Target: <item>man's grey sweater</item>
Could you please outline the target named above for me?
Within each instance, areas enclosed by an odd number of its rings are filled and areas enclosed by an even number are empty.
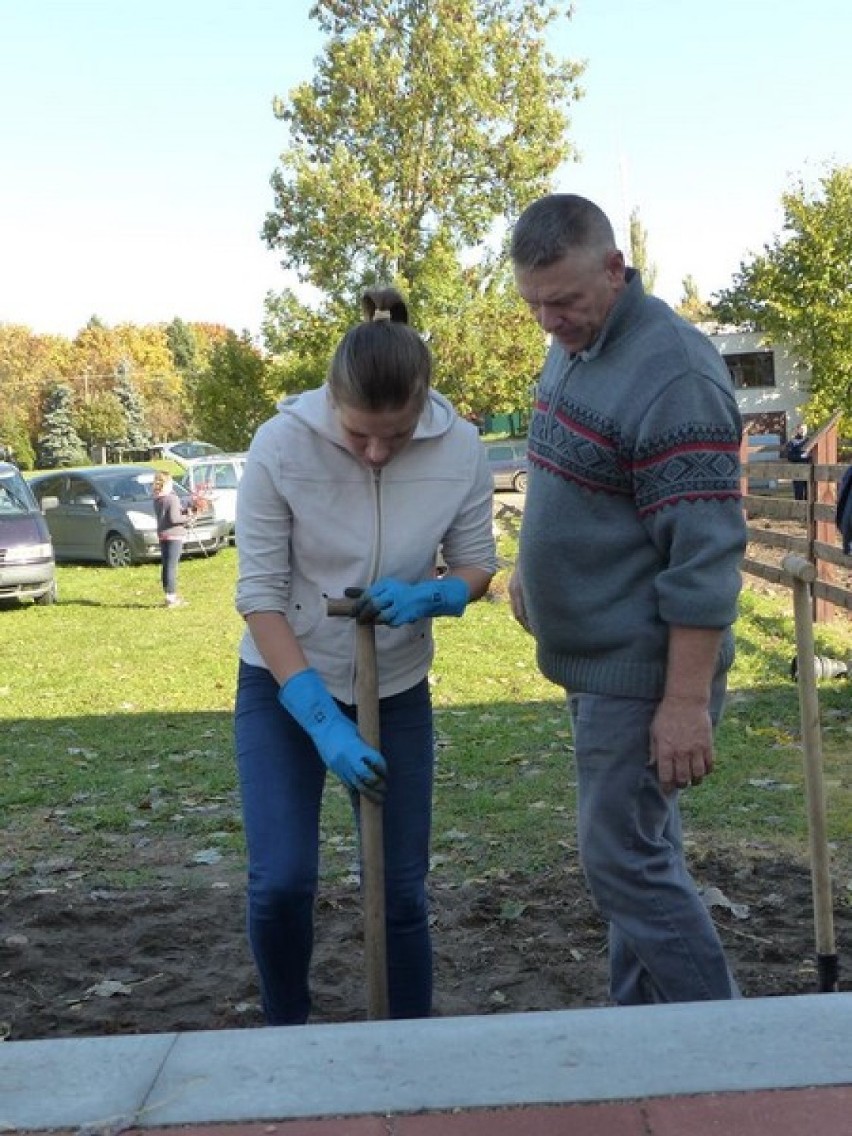
[[[740,418],[726,365],[709,340],[660,301],[644,294],[638,274],[628,269],[628,282],[592,348],[571,357],[557,344],[551,346],[540,381],[529,436],[529,484],[520,539],[519,565],[527,612],[538,647],[539,666],[547,678],[571,691],[631,697],[660,698],[664,689],[670,625],[725,629],[718,670],[725,671],[733,660],[733,625],[741,581],[739,568],[747,539],[739,486]]]

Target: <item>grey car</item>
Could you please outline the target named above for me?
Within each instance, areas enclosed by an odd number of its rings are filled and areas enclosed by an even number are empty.
[[[151,448],[154,453],[165,459],[170,460],[183,467],[189,462],[202,457],[210,457],[223,453],[221,447],[202,441],[189,440],[163,443]]]
[[[38,475],[30,480],[30,485],[40,505],[50,531],[57,560],[102,562],[115,569],[133,564],[159,560],[160,554],[153,500],[154,469],[150,466],[108,465],[87,468],[63,470]],[[213,518],[212,510],[208,506],[197,512],[189,526],[184,548],[185,553],[214,553],[227,542],[227,526]],[[189,503],[191,497],[178,485],[175,490]]]
[[[527,446],[525,440],[487,443],[485,447],[495,490],[512,490],[525,493],[527,486],[527,460],[526,456]]]

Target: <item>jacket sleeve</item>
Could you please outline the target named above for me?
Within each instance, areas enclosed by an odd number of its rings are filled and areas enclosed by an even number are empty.
[[[176,493],[170,495],[168,499],[168,524],[173,527],[185,525],[187,518],[187,514],[184,510]]]
[[[689,371],[671,383],[644,415],[634,457],[634,483],[639,513],[662,564],[655,583],[660,617],[669,625],[726,628],[735,622],[741,581],[740,567],[746,544],[746,525],[741,503],[739,449],[741,422],[734,396],[712,377]]]
[[[276,611],[286,614],[290,592],[290,550],[292,527],[292,512],[284,496],[278,488],[274,465],[274,455],[264,456],[262,446],[252,445],[238,489],[236,520],[236,539],[239,566],[236,594],[236,609],[242,616],[259,611]]]

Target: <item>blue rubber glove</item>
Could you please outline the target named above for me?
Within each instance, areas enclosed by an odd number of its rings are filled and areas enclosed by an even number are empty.
[[[424,618],[443,615],[461,616],[470,598],[470,588],[466,581],[459,577],[448,576],[411,585],[391,578],[380,579],[367,588],[356,601],[355,610],[356,619],[361,623],[376,622],[398,627]]]
[[[350,788],[380,804],[387,788],[385,781],[387,769],[385,759],[361,738],[354,723],[340,710],[315,670],[309,668],[294,675],[279,688],[278,701],[293,717],[311,737],[323,762]]]

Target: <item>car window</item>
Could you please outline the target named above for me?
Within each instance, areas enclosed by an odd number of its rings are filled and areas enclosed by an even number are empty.
[[[212,483],[212,473],[211,466],[207,463],[199,463],[190,467],[187,476],[190,485],[197,490],[203,487],[208,488]]]
[[[63,488],[67,478],[63,476],[54,476],[43,480],[32,486],[33,491],[38,501],[45,497],[55,497],[62,501]]]
[[[231,463],[220,463],[213,466],[213,476],[212,480],[215,488],[226,489],[235,489],[237,486],[237,476],[235,466]]]
[[[36,506],[31,493],[24,479],[17,473],[11,471],[7,474],[0,475],[0,513],[7,515],[24,515],[32,512]]]
[[[220,452],[219,448],[211,444],[199,442],[187,442],[185,443],[179,443],[172,446],[168,447],[172,452],[185,459],[189,460]]]
[[[511,461],[514,457],[512,449],[509,445],[503,446],[495,446],[487,447],[488,460],[494,462],[499,461]]]
[[[95,489],[88,480],[79,477],[71,476],[69,479],[66,492],[63,499],[66,503],[75,504],[79,502],[81,498],[91,498],[97,496]]]
[[[126,474],[105,478],[99,482],[101,490],[106,496],[115,501],[143,501],[149,499],[153,496],[153,488],[154,470],[128,475]]]

